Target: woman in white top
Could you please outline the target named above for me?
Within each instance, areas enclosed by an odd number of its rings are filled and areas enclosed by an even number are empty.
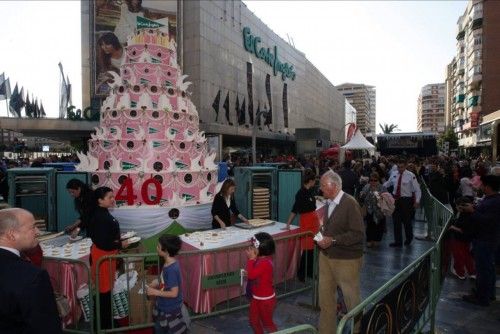
[[[107,72],[110,71],[120,73],[119,69],[125,56],[124,50],[117,37],[113,33],[109,32],[102,35],[97,42],[97,81],[97,89],[99,94],[105,94],[109,89],[107,82],[113,77]]]

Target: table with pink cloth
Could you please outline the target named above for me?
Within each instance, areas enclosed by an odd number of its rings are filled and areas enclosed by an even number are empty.
[[[48,272],[54,291],[62,294],[67,297],[70,308],[69,314],[63,319],[63,324],[67,326],[78,322],[82,315],[82,311],[79,304],[76,293],[79,287],[89,282],[89,273],[87,270],[89,264],[88,260],[90,256],[86,255],[78,259],[70,260],[72,259],[44,257],[42,264],[42,267]]]
[[[291,226],[291,230],[283,230],[286,224],[276,222],[272,225],[249,230],[243,229],[233,226],[228,227],[223,233],[230,236],[223,241],[216,243],[210,242],[211,240],[196,241],[183,235],[181,237],[183,241],[182,251],[186,251],[191,253],[178,256],[181,269],[183,283],[182,287],[184,300],[189,307],[196,313],[210,313],[217,304],[240,296],[245,293],[241,285],[235,285],[226,287],[207,289],[203,289],[202,284],[203,277],[240,270],[245,268],[247,260],[246,247],[250,245],[249,240],[255,233],[264,232],[271,234],[274,238],[294,235],[300,233],[300,229],[296,226]],[[300,237],[275,241],[276,251],[273,257],[274,277],[274,285],[295,277],[300,257]],[[218,229],[210,231],[218,235],[222,230]],[[243,246],[236,248],[231,247],[237,245]]]

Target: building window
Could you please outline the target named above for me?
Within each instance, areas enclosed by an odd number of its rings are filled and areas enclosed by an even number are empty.
[[[287,85],[288,84],[284,83],[283,90],[283,95],[282,100],[283,108],[284,126],[286,128],[288,128],[288,106],[287,89]]]

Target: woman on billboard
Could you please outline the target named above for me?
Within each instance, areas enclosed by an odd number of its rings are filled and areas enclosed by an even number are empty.
[[[109,87],[106,83],[113,78],[107,71],[112,71],[118,74],[120,73],[119,69],[125,54],[124,50],[117,37],[112,32],[107,32],[100,37],[97,42],[97,60],[96,58],[97,66],[97,94],[103,94],[108,93]]]

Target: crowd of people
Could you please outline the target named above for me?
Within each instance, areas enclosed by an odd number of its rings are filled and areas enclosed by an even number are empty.
[[[500,177],[491,173],[491,165],[486,159],[464,160],[442,156],[423,158],[413,157],[385,157],[348,160],[341,164],[335,160],[284,158],[291,167],[303,169],[303,182],[295,197],[295,201],[284,229],[289,229],[295,217],[299,216],[300,231],[309,231],[316,236],[304,238],[301,243],[302,254],[297,275],[300,282],[312,276],[314,246],[319,248],[319,301],[321,309],[319,324],[320,333],[335,333],[337,306],[337,288],[341,289],[348,311],[360,302],[360,277],[365,247],[376,249],[382,247],[381,243],[392,222],[394,240],[388,245],[395,249],[411,245],[414,240],[413,229],[416,210],[420,207],[422,181],[436,199],[453,212],[454,217],[447,233],[446,249],[448,258],[452,260],[451,272],[459,279],[475,279],[475,288],[462,299],[467,302],[488,307],[495,298],[495,263],[498,259],[500,203]],[[32,214],[22,209],[14,208],[0,210],[0,259],[2,265],[20,268],[13,271],[2,271],[0,275],[0,297],[4,300],[12,300],[16,308],[0,309],[0,329],[22,328],[28,331],[31,325],[23,312],[28,312],[54,333],[60,332],[61,325],[53,299],[53,292],[46,272],[35,265],[21,260],[25,253],[36,246],[38,233]],[[73,198],[80,218],[67,228],[67,232],[76,234],[82,231],[92,239],[90,261],[92,276],[94,280],[99,259],[117,253],[129,245],[121,240],[119,223],[108,210],[114,206],[114,194],[110,188],[103,187],[93,190],[82,182],[75,179],[68,182],[67,189]],[[272,256],[275,248],[272,236],[258,232],[251,241],[247,253],[248,294],[250,299],[249,322],[255,333],[271,332],[277,329],[272,317],[276,304],[273,282]],[[176,258],[182,243],[179,237],[164,234],[159,240],[157,250],[164,263],[159,280],[149,284],[145,293],[156,298],[154,313],[156,333],[186,332],[186,325],[181,311],[182,301],[180,268]],[[249,222],[237,209],[234,196],[236,183],[228,177],[215,197],[212,208],[212,228],[225,228],[233,224],[235,219]],[[98,291],[102,329],[112,327],[111,297],[116,261],[101,262]],[[36,285],[27,286],[28,292],[12,287],[9,283],[21,272]],[[323,211],[315,207],[318,199],[323,202]],[[359,332],[360,324],[356,322],[354,332]],[[39,298],[44,298],[44,303],[38,304]]]

